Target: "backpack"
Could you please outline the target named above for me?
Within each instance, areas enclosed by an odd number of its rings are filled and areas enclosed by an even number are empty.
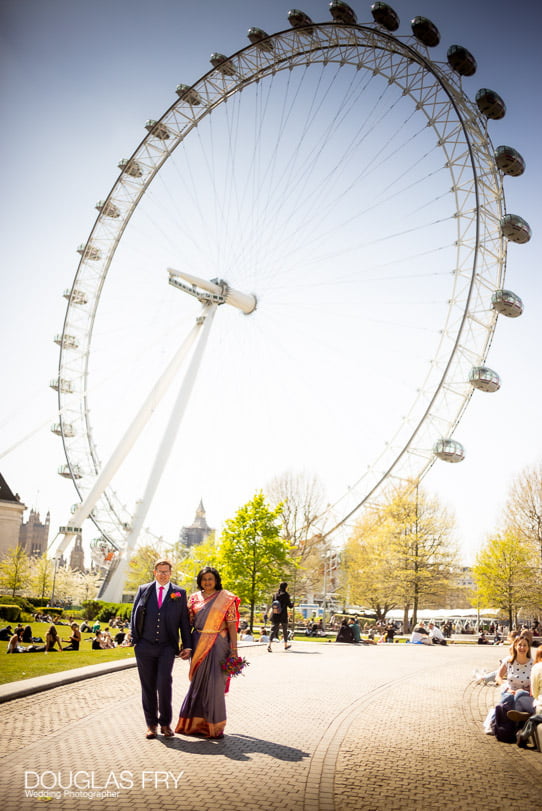
[[[278,600],[274,600],[272,603],[272,614],[276,617],[281,614],[282,610],[281,604]]]
[[[495,713],[494,730],[496,739],[501,742],[512,743],[516,743],[516,736],[518,728],[518,724],[507,717],[507,708],[500,704],[495,707]]]

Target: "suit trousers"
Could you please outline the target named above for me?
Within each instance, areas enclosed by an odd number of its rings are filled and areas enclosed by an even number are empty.
[[[142,703],[145,719],[148,726],[170,726],[172,719],[172,672],[174,660],[177,652],[171,645],[150,643],[142,639],[135,647],[135,653],[142,690]]]

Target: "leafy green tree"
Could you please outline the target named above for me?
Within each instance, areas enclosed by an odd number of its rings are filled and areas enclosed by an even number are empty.
[[[11,593],[11,596],[15,596],[17,592],[21,592],[27,588],[30,571],[30,558],[22,546],[18,545],[15,548],[9,549],[0,563],[0,588]]]
[[[458,563],[457,549],[451,538],[453,522],[445,509],[436,498],[431,498],[417,487],[413,492],[401,491],[391,495],[379,508],[371,510],[364,518],[347,544],[345,552],[346,570],[350,599],[370,608],[382,619],[392,607],[402,606],[404,613],[404,628],[408,628],[408,618],[411,611],[413,624],[417,621],[418,610],[425,607],[437,607],[445,601],[447,592],[454,586]]]
[[[185,588],[190,592],[196,589],[196,580],[198,572],[205,566],[219,567],[219,553],[216,536],[215,532],[211,532],[207,538],[200,544],[188,548],[187,553],[181,562],[182,572],[178,569],[178,578],[175,582]]]
[[[531,547],[526,540],[510,530],[502,534],[498,534],[488,540],[478,554],[473,570],[473,575],[476,585],[475,604],[480,604],[487,608],[498,608],[507,613],[510,629],[517,621],[517,616],[520,608],[531,603],[535,586],[535,572]]]
[[[52,587],[54,572],[54,564],[52,560],[45,555],[32,557],[30,560],[29,583],[30,595],[43,599],[50,596]]]
[[[238,595],[242,601],[250,604],[250,627],[253,628],[255,604],[264,600],[282,578],[284,571],[294,563],[290,556],[290,545],[280,534],[280,504],[272,510],[267,504],[262,492],[258,492],[249,502],[239,509],[234,517],[226,521],[221,537],[217,562],[224,584]]]
[[[388,612],[399,605],[394,587],[395,577],[395,569],[394,560],[386,533],[381,528],[381,522],[377,514],[367,514],[358,524],[353,534],[347,542],[343,554],[343,562],[347,592],[349,602],[372,610],[378,622],[384,620]]]

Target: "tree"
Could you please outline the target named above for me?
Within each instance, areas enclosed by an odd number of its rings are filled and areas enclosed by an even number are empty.
[[[251,500],[237,511],[235,517],[227,520],[220,540],[220,549],[217,562],[220,569],[223,582],[245,602],[250,604],[250,627],[253,628],[255,604],[265,599],[282,577],[285,569],[294,563],[289,556],[290,548],[288,541],[280,537],[280,528],[279,521],[281,504],[273,509],[269,509],[262,492],[258,492]]]
[[[54,564],[52,560],[47,557],[47,555],[35,556],[30,559],[29,584],[29,593],[33,596],[43,599],[50,596],[52,588],[54,573]]]
[[[485,606],[499,608],[507,613],[511,629],[516,619],[519,609],[532,599],[534,574],[532,564],[532,551],[527,541],[510,530],[501,535],[498,534],[488,540],[478,554],[473,571],[473,576],[477,587],[476,600]]]
[[[526,468],[515,480],[512,485],[505,512],[507,524],[518,536],[522,538],[533,547],[538,559],[537,567],[542,571],[542,463]]]
[[[289,544],[293,562],[292,570],[284,576],[292,581],[290,591],[295,604],[298,593],[311,593],[322,583],[322,563],[324,551],[324,541],[321,534],[320,517],[323,511],[324,489],[319,477],[301,472],[287,471],[271,480],[265,489],[271,504],[276,507],[280,507],[281,535]]]
[[[154,565],[157,559],[166,556],[161,548],[157,546],[147,544],[137,547],[134,551],[130,559],[128,573],[126,579],[125,590],[129,592],[136,592],[140,585],[154,580]]]
[[[358,524],[344,549],[343,558],[347,593],[350,602],[370,609],[374,612],[377,621],[384,620],[388,612],[398,606],[397,597],[394,593],[395,568],[393,555],[385,532],[381,531],[381,521],[377,513],[368,513]]]
[[[205,566],[209,566],[217,568],[219,564],[219,550],[217,544],[216,534],[213,530],[209,535],[201,544],[196,545],[186,548],[186,555],[181,561],[182,572],[178,569],[176,582],[183,587],[191,591],[196,588],[196,580],[198,572]]]
[[[408,629],[408,618],[411,611],[413,624],[416,620],[419,608],[437,606],[444,601],[447,592],[453,585],[458,564],[458,552],[450,537],[454,522],[436,498],[431,498],[418,488],[414,492],[401,491],[391,495],[380,507],[371,510],[357,527],[345,550],[346,575],[348,580],[350,599],[371,607],[381,619],[393,606],[402,605],[404,613],[404,629]]]
[[[30,559],[22,546],[18,545],[15,548],[9,549],[0,563],[0,588],[10,592],[11,596],[15,596],[18,592],[23,591],[28,584],[28,579],[30,571]]]
[[[408,625],[408,610],[412,608],[412,623],[416,624],[418,609],[425,607],[436,607],[444,602],[447,592],[454,583],[459,563],[458,551],[451,539],[453,523],[450,515],[436,497],[431,498],[417,486],[415,491],[408,494],[400,493],[394,498],[389,506],[385,524],[388,528],[393,557],[396,561],[395,579],[397,596],[404,606],[404,625]]]

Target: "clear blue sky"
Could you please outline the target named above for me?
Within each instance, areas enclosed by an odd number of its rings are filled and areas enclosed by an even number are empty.
[[[209,69],[209,54],[217,50],[229,55],[246,44],[246,29],[255,24],[271,33],[287,27],[288,5],[272,0],[219,0],[192,2],[121,0],[88,4],[74,0],[0,0],[0,95],[4,125],[0,135],[4,158],[2,208],[2,286],[0,330],[3,378],[0,420],[0,455],[14,443],[18,447],[0,460],[1,472],[27,505],[52,512],[52,526],[66,522],[74,496],[72,485],[58,477],[55,470],[64,461],[59,440],[48,431],[54,419],[55,397],[48,383],[56,374],[59,353],[52,339],[62,329],[65,307],[62,291],[70,286],[77,266],[76,246],[85,241],[95,218],[94,202],[105,196],[116,178],[118,160],[129,155],[142,137],[145,120],[160,117],[174,99],[174,88],[180,81],[190,84]],[[539,422],[541,380],[539,308],[542,300],[538,249],[540,237],[540,82],[542,63],[540,53],[541,7],[533,0],[521,6],[499,0],[489,3],[470,0],[408,0],[391,4],[401,17],[400,34],[408,35],[410,18],[418,14],[429,16],[441,30],[442,42],[434,57],[444,59],[446,46],[456,43],[466,46],[476,57],[479,71],[464,84],[471,99],[480,86],[495,89],[506,100],[507,114],[503,121],[490,122],[491,141],[515,146],[528,162],[524,177],[506,180],[507,210],[525,217],[534,231],[529,245],[509,247],[506,285],[522,296],[526,313],[516,321],[500,319],[487,364],[502,375],[503,389],[493,396],[474,396],[456,435],[469,452],[462,465],[435,465],[424,484],[439,494],[457,515],[458,537],[468,559],[496,524],[511,480],[524,467],[542,457]],[[266,481],[265,475],[282,472],[280,468],[251,470],[250,462],[221,458],[220,446],[214,463],[222,473],[217,486],[205,491],[205,477],[195,482],[193,491],[180,473],[168,533],[191,521],[199,498],[203,496],[211,525],[216,526]],[[299,5],[317,21],[328,20],[327,3],[313,0]],[[350,448],[341,433],[337,446],[337,459],[351,471]],[[370,2],[355,2],[359,23],[371,22]],[[308,453],[298,466],[317,473],[317,463]],[[220,391],[215,390],[216,414],[220,420]],[[340,423],[340,393],[334,415]],[[28,442],[19,442],[30,431]]]

